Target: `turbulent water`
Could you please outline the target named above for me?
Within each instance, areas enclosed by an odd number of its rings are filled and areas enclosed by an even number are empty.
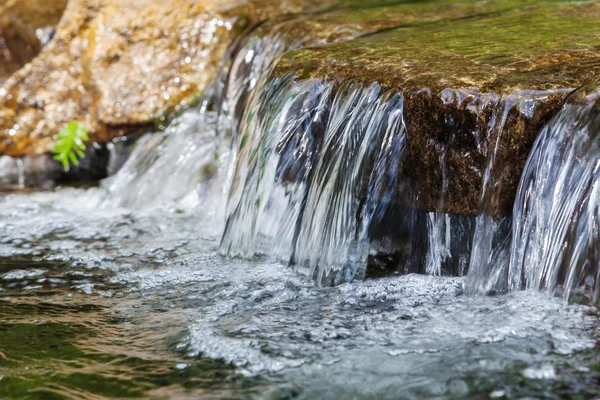
[[[55,192],[9,195],[3,199],[1,210],[1,291],[0,397],[47,398],[51,393],[69,397],[167,397],[200,396],[208,398],[470,398],[514,396],[542,397],[551,391],[585,398],[593,393],[595,373],[588,368],[599,359],[595,346],[598,317],[592,307],[564,303],[535,292],[519,292],[499,297],[472,297],[463,295],[464,279],[414,275],[391,277],[323,289],[280,263],[226,260],[217,254],[219,239],[210,218],[205,219],[201,209],[182,206],[135,208],[106,206],[114,197],[104,187],[86,190],[64,189]]]
[[[599,320],[596,307],[567,302],[534,289],[565,287],[567,292],[583,284],[593,288],[598,278],[586,273],[597,259],[597,116],[587,107],[568,106],[543,130],[528,163],[515,208],[518,222],[417,211],[392,203],[402,192],[402,167],[407,146],[403,94],[349,83],[341,88],[320,80],[262,79],[284,44],[275,39],[248,43],[219,85],[224,91],[215,113],[204,104],[179,116],[166,131],[141,137],[129,152],[122,142],[113,144],[112,155],[130,153],[120,172],[93,188],[5,194],[0,209],[0,398],[128,398],[371,398],[375,399],[448,398],[595,398],[600,385]],[[411,257],[395,259],[397,271],[409,274],[362,280],[377,263],[375,252],[401,248]],[[504,109],[530,113],[530,96],[505,104],[498,99],[498,120],[490,122],[492,131],[502,124]],[[501,285],[515,289],[509,294],[479,296],[464,292],[503,292]],[[488,152],[490,163],[485,177],[492,189],[494,152]]]

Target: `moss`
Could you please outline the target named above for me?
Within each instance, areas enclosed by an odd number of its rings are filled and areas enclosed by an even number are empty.
[[[560,4],[532,3],[518,7],[515,2],[506,3],[499,9],[497,2],[491,2],[492,6],[480,8],[480,13],[474,15],[465,10],[462,19],[449,19],[428,23],[417,23],[363,38],[330,45],[303,49],[285,54],[274,73],[280,75],[292,73],[302,77],[313,76],[328,79],[339,79],[369,82],[376,80],[386,87],[408,89],[429,88],[433,90],[447,88],[474,87],[483,91],[512,92],[516,87],[531,89],[550,89],[558,87],[574,87],[584,83],[600,71],[596,26],[600,13],[600,4]],[[425,5],[418,10],[427,10]]]

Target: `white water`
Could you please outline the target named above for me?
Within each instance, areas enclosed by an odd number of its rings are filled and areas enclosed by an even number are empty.
[[[560,113],[541,133],[533,149],[523,175],[517,198],[515,202],[513,237],[509,274],[510,289],[517,290],[524,288],[539,290],[545,289],[552,294],[560,290],[566,299],[575,290],[581,290],[596,303],[600,295],[599,221],[600,203],[600,116],[594,102],[598,95],[594,93],[579,104],[567,104]]]
[[[290,77],[268,83],[261,95],[253,99],[244,115],[238,139],[234,146],[239,151],[227,214],[227,225],[222,243],[222,252],[227,255],[249,257],[264,254],[295,265],[298,269],[322,283],[351,281],[355,275],[363,275],[368,251],[368,227],[381,202],[390,201],[396,185],[386,185],[385,179],[394,180],[402,155],[403,141],[402,96],[395,94],[382,93],[377,84],[367,89],[350,85],[333,95],[333,85],[316,80],[296,81]],[[365,199],[362,208],[360,202],[361,196]]]
[[[290,388],[308,398],[371,397],[388,399],[433,398],[473,398],[503,389],[509,397],[542,393],[557,382],[572,388],[577,380],[572,373],[587,366],[577,353],[594,348],[597,319],[591,307],[566,304],[538,293],[521,291],[497,297],[473,297],[463,295],[464,279],[418,275],[399,276],[340,285],[334,288],[317,288],[311,279],[299,275],[282,264],[257,261],[227,260],[217,255],[219,239],[210,223],[203,223],[203,209],[181,207],[179,212],[160,207],[134,208],[98,206],[107,198],[103,189],[65,190],[3,197],[0,210],[0,256],[36,257],[62,263],[63,267],[10,270],[0,275],[0,290],[5,297],[23,293],[43,301],[61,304],[73,296],[86,304],[112,304],[112,317],[134,321],[130,333],[167,329],[176,340],[172,346],[187,355],[190,364],[199,356],[233,362],[238,372],[250,377],[269,377],[270,385],[258,398],[276,398]],[[143,349],[149,353],[165,350],[159,347]],[[555,375],[544,374],[550,367]],[[66,291],[53,292],[58,286]]]
[[[599,296],[597,247],[598,233],[597,209],[600,199],[597,192],[600,149],[597,140],[599,125],[594,104],[595,93],[590,94],[587,99],[576,93],[571,96],[571,104],[567,104],[556,117],[545,126],[536,141],[524,170],[514,206],[513,216],[499,221],[483,215],[478,218],[477,230],[475,234],[467,290],[476,293],[487,293],[491,291],[540,290],[569,299],[574,292],[584,296],[589,302],[597,303]],[[488,187],[493,187],[494,183],[487,173],[484,181]],[[488,194],[484,194],[483,203],[494,200]],[[488,171],[493,169],[493,159],[489,164]]]

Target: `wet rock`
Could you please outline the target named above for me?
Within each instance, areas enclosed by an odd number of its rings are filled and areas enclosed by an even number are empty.
[[[307,7],[316,7],[316,2],[306,1],[301,5],[265,0],[243,2],[184,0],[170,2],[138,0],[70,0],[52,42],[29,64],[8,79],[0,90],[0,153],[12,156],[48,153],[53,147],[53,136],[71,120],[79,120],[90,129],[90,136],[93,141],[104,142],[145,126],[160,124],[168,117],[195,100],[201,94],[216,75],[225,52],[234,37],[253,22],[269,16],[300,11]]]
[[[594,80],[600,71],[599,54],[595,27],[600,17],[600,3],[585,3],[487,2],[479,5],[489,12],[465,12],[462,19],[448,18],[426,23],[410,24],[361,38],[328,45],[309,47],[285,54],[273,72],[273,76],[294,75],[301,79],[314,78],[340,83],[353,81],[366,86],[376,82],[388,90],[402,92],[405,99],[405,118],[407,126],[407,156],[402,175],[411,195],[397,201],[423,210],[477,215],[482,209],[489,215],[500,217],[510,214],[521,173],[532,145],[541,128],[558,112],[564,99],[572,89]]]

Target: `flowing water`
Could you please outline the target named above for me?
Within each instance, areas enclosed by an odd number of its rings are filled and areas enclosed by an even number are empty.
[[[463,295],[464,279],[414,275],[391,277],[318,289],[311,280],[276,262],[227,260],[218,255],[218,230],[198,207],[115,208],[101,205],[112,198],[104,187],[85,190],[63,189],[53,192],[9,195],[2,202],[1,281],[0,397],[43,398],[163,397],[238,398],[447,398],[518,397],[551,398],[569,394],[573,398],[591,398],[598,383],[597,314],[593,307],[564,303],[540,293],[523,291],[497,297],[476,297]]]
[[[551,295],[559,295],[566,299],[576,296],[596,304],[600,297],[600,273],[598,252],[599,156],[598,136],[600,127],[596,105],[597,91],[593,88],[583,88],[571,95],[569,101],[560,112],[540,133],[532,150],[522,176],[514,207],[513,217],[498,221],[485,217],[480,217],[482,226],[489,225],[475,235],[475,241],[472,271],[468,288],[475,291],[484,292],[494,289],[515,291],[523,289],[542,290]],[[481,246],[482,242],[487,242],[487,247]]]
[[[112,154],[131,153],[118,173],[96,187],[4,194],[0,206],[0,398],[343,398],[402,399],[560,398],[597,399],[600,385],[600,326],[597,308],[527,289],[554,289],[558,282],[567,282],[567,288],[596,284],[586,272],[597,259],[597,144],[594,135],[598,117],[587,108],[569,106],[542,132],[529,161],[515,211],[531,229],[504,221],[416,211],[393,202],[405,194],[402,172],[406,143],[403,94],[354,84],[337,87],[321,80],[261,79],[279,50],[266,48],[259,58],[260,45],[252,42],[241,54],[247,65],[247,80],[240,58],[234,60],[219,113],[207,111],[206,103],[181,115],[166,131],[141,137],[128,152],[122,143],[113,143]],[[401,244],[417,255],[398,259],[399,271],[410,273],[365,280],[377,249],[398,248],[389,237],[410,237]],[[485,273],[476,274],[474,264],[481,262],[480,273],[496,259],[484,253],[508,246],[504,241],[509,233],[520,238],[490,285]],[[511,292],[492,296],[472,295],[496,286],[503,273]],[[559,181],[562,199],[548,197],[546,181]],[[570,267],[568,276],[558,280],[556,271],[564,260]],[[525,114],[530,103],[524,100],[517,103]],[[564,165],[551,158],[569,155]],[[399,226],[385,227],[392,215]],[[498,238],[477,239],[486,232]]]

